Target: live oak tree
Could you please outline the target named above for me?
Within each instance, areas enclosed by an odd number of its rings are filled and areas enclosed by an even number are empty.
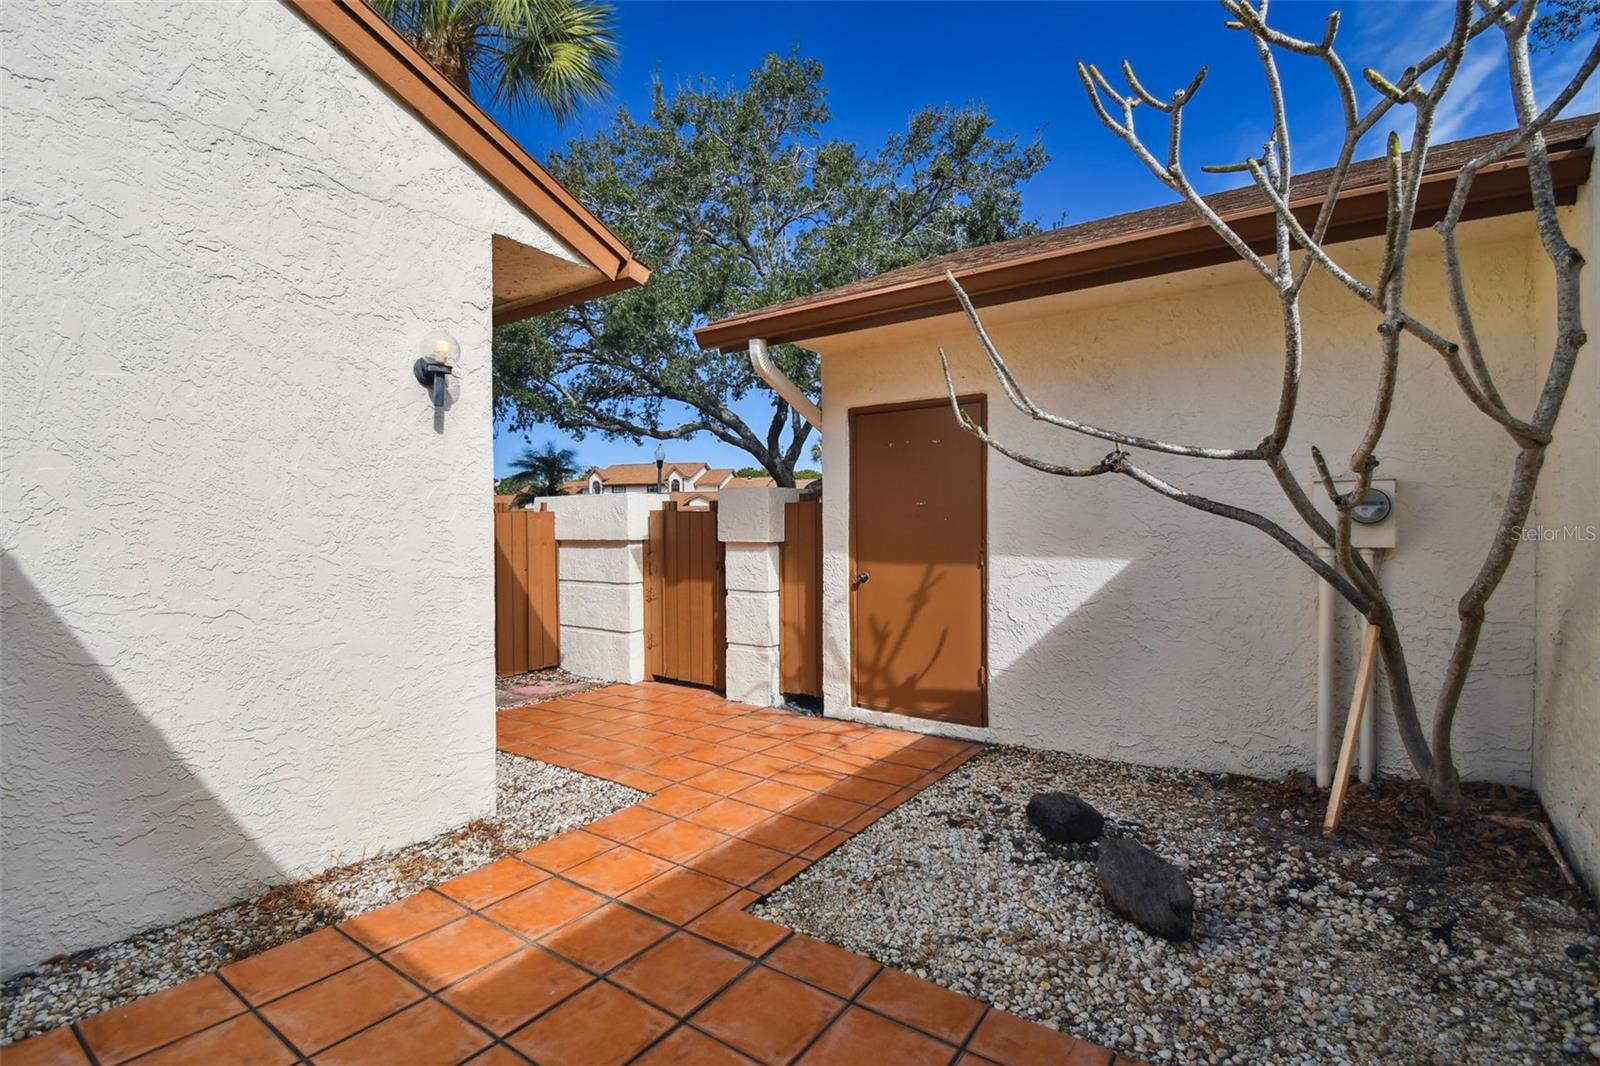
[[[1031,456],[991,436],[961,412],[947,360],[944,368],[955,418],[996,451],[1037,470],[1066,477],[1123,476],[1180,504],[1257,528],[1312,569],[1379,630],[1382,663],[1399,732],[1411,762],[1443,810],[1460,809],[1462,796],[1451,744],[1452,730],[1485,620],[1486,606],[1512,562],[1577,359],[1587,339],[1580,318],[1578,275],[1585,261],[1563,233],[1543,132],[1577,94],[1600,61],[1600,41],[1592,44],[1574,76],[1541,108],[1536,99],[1529,61],[1531,31],[1539,12],[1535,0],[1458,0],[1450,38],[1392,79],[1373,69],[1362,73],[1378,98],[1365,108],[1336,45],[1340,17],[1331,14],[1321,39],[1299,39],[1268,25],[1265,1],[1222,0],[1231,28],[1247,36],[1265,74],[1274,131],[1261,156],[1204,170],[1247,174],[1276,215],[1274,248],[1260,255],[1194,190],[1183,161],[1182,120],[1205,77],[1205,69],[1167,98],[1154,95],[1124,61],[1119,89],[1094,65],[1078,63],[1077,71],[1094,111],[1155,178],[1185,201],[1276,294],[1281,310],[1284,347],[1278,405],[1262,419],[1270,428],[1261,441],[1226,448],[1168,440],[1089,424],[1039,407],[1013,373],[954,276],[949,277],[1006,396],[1026,416],[1061,429],[1114,444],[1115,449],[1097,462],[1080,465]],[[1412,337],[1442,362],[1469,401],[1513,440],[1517,453],[1509,471],[1483,471],[1507,484],[1503,505],[1484,535],[1490,546],[1457,603],[1456,638],[1425,730],[1388,588],[1351,545],[1352,511],[1372,486],[1386,429],[1393,418],[1430,418],[1429,412],[1394,410],[1402,337]],[[1499,393],[1473,318],[1456,234],[1477,173],[1514,153],[1526,154],[1532,194],[1532,222],[1554,275],[1554,328],[1531,411],[1518,411]],[[1293,472],[1285,448],[1295,419],[1305,347],[1300,315],[1300,293],[1313,272],[1324,272],[1373,313],[1376,379],[1369,416],[1348,461],[1350,489],[1341,491],[1329,464],[1314,446],[1310,458],[1335,511],[1331,521],[1321,514]],[[1517,129],[1461,168],[1445,215],[1434,227],[1443,255],[1452,321],[1422,321],[1407,307],[1408,262],[1414,243],[1413,225],[1435,117],[1453,84],[1469,42],[1487,35],[1505,48]],[[1276,56],[1282,53],[1316,58],[1331,77],[1342,111],[1342,144],[1316,214],[1309,227],[1291,211],[1291,144]],[[1324,239],[1361,137],[1386,122],[1399,126],[1412,119],[1408,145],[1391,131],[1386,148],[1389,199],[1381,264],[1371,278],[1361,278],[1341,264]],[[1312,537],[1303,539],[1265,515],[1169,482],[1142,466],[1140,452],[1265,465]],[[1134,123],[1142,108],[1162,115],[1160,147],[1152,150]]]
[[[700,324],[945,253],[1034,231],[1022,213],[1019,187],[1047,161],[1041,145],[999,135],[982,107],[928,109],[911,115],[905,129],[871,152],[825,134],[830,117],[820,63],[802,58],[770,56],[739,86],[697,83],[668,92],[658,81],[648,114],[637,118],[623,109],[604,132],[578,139],[548,158],[550,170],[654,269],[647,286],[497,329],[494,348],[496,413],[515,429],[550,422],[578,437],[592,431],[614,439],[683,439],[702,431],[747,452],[781,485],[791,485],[812,429],[751,371],[745,353],[701,352],[691,333]],[[774,346],[774,361],[813,397],[819,384],[816,354],[791,346]],[[748,421],[734,407],[749,396],[761,397],[763,417]]]
[[[1585,36],[1600,32],[1600,0],[1547,0],[1532,27],[1531,39],[1535,49],[1556,47],[1561,44],[1574,42]]]

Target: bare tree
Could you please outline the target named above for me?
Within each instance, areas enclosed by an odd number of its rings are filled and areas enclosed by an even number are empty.
[[[1582,87],[1600,61],[1600,42],[1591,48],[1576,74],[1542,110],[1537,106],[1530,72],[1529,39],[1538,0],[1457,0],[1450,39],[1392,80],[1369,68],[1362,74],[1380,98],[1363,112],[1354,81],[1336,47],[1340,15],[1330,14],[1321,40],[1298,39],[1267,25],[1267,1],[1222,0],[1231,28],[1249,36],[1266,77],[1273,120],[1272,134],[1260,157],[1202,170],[1248,173],[1276,216],[1273,251],[1260,255],[1194,189],[1182,163],[1182,121],[1207,71],[1164,100],[1147,90],[1126,60],[1121,67],[1127,90],[1117,91],[1097,67],[1079,62],[1077,71],[1097,116],[1159,181],[1181,197],[1279,296],[1284,344],[1281,386],[1270,432],[1255,445],[1225,449],[1178,443],[1089,424],[1041,409],[1014,376],[953,274],[947,274],[1007,397],[1022,413],[1039,422],[1114,444],[1116,449],[1088,467],[1046,461],[1002,443],[962,413],[945,353],[940,351],[953,410],[963,426],[1001,454],[1042,472],[1071,478],[1118,474],[1188,507],[1255,527],[1313,570],[1381,631],[1381,655],[1398,727],[1409,758],[1441,807],[1459,810],[1463,799],[1450,745],[1452,728],[1485,619],[1485,606],[1507,571],[1532,502],[1541,467],[1585,337],[1580,318],[1578,276],[1584,261],[1562,233],[1544,131]],[[1491,546],[1458,605],[1459,629],[1434,706],[1430,737],[1422,724],[1402,642],[1384,583],[1351,547],[1352,511],[1372,486],[1380,444],[1391,417],[1403,334],[1435,352],[1473,405],[1510,435],[1518,450]],[[1469,308],[1456,232],[1478,172],[1518,151],[1526,155],[1537,235],[1555,271],[1556,335],[1536,406],[1526,418],[1513,412],[1496,387]],[[1320,450],[1311,448],[1311,458],[1335,509],[1332,522],[1323,516],[1292,472],[1284,453],[1296,413],[1303,357],[1300,293],[1314,269],[1324,271],[1376,313],[1380,360],[1370,419],[1348,463],[1354,486],[1342,493]],[[1518,128],[1461,167],[1446,214],[1434,227],[1441,242],[1454,324],[1419,321],[1406,308],[1407,263],[1433,123],[1470,42],[1489,32],[1503,37]],[[1291,211],[1291,143],[1276,56],[1282,52],[1319,58],[1333,79],[1343,112],[1344,138],[1310,230]],[[1337,262],[1325,240],[1361,138],[1397,108],[1409,108],[1415,118],[1408,151],[1391,132],[1386,157],[1388,200],[1383,253],[1375,278],[1363,280]],[[1138,450],[1215,461],[1262,461],[1313,536],[1309,542],[1255,511],[1173,485],[1137,464]],[[1135,131],[1135,113],[1141,105],[1164,115],[1168,126],[1164,160]]]

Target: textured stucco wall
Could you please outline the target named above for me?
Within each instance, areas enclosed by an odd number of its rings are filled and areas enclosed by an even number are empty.
[[[262,884],[428,836],[493,809],[493,638],[490,373],[491,234],[573,258],[281,3],[55,3],[33,0],[0,8],[5,197],[1,536],[3,540],[3,971],[224,904]],[[438,419],[408,368],[433,328],[449,330],[463,348],[453,405]]]
[[[1055,479],[991,454],[988,467],[990,728],[975,735],[1123,760],[1269,775],[1311,765],[1315,703],[1315,578],[1299,563],[1253,529],[1186,509],[1122,478]],[[1283,354],[1277,304],[1271,290],[1236,264],[993,308],[984,319],[1018,375],[1044,406],[1089,421],[1162,437],[1225,446],[1253,445],[1270,429]],[[1399,548],[1382,564],[1397,606],[1413,676],[1426,701],[1435,693],[1454,631],[1454,603],[1485,547],[1513,450],[1507,436],[1468,404],[1435,356],[1406,343],[1395,416],[1381,452],[1383,474],[1400,480]],[[849,408],[943,395],[937,348],[949,351],[960,391],[988,394],[991,425],[1003,441],[1055,459],[1091,462],[1109,447],[1028,421],[1006,402],[963,319],[950,316],[823,340],[825,608],[825,704],[828,713],[881,721],[885,716],[849,706]],[[1492,606],[1456,732],[1458,758],[1466,774],[1527,785],[1531,777],[1534,650],[1533,552],[1520,553]],[[1307,351],[1299,418],[1288,454],[1309,481],[1311,443],[1342,463],[1367,422],[1378,358],[1374,316],[1323,276],[1307,287],[1304,310]],[[1532,278],[1527,219],[1471,223],[1464,236],[1483,340],[1494,353],[1501,391],[1516,405],[1531,401],[1531,364],[1526,347]],[[1145,465],[1174,481],[1265,511],[1298,532],[1303,530],[1263,466],[1148,457]],[[1422,233],[1409,287],[1415,313],[1449,319],[1434,240]],[[1381,694],[1378,760],[1386,772],[1410,771]],[[1348,693],[1356,633],[1352,613],[1344,609],[1339,684]],[[1367,242],[1340,247],[1341,258],[1369,274],[1380,248]]]
[[[1584,321],[1590,340],[1582,352],[1543,472],[1533,520],[1544,538],[1524,547],[1535,549],[1538,650],[1535,692],[1538,713],[1535,746],[1535,781],[1547,811],[1573,861],[1594,893],[1600,894],[1600,539],[1600,391],[1600,209],[1592,182],[1583,188],[1566,228],[1568,238],[1590,263],[1581,276]],[[1541,285],[1539,353],[1548,359],[1552,330],[1553,286]],[[1548,277],[1549,266],[1540,264],[1541,277]]]

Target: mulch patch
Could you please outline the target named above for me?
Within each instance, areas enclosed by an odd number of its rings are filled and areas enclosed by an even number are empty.
[[[1322,837],[1321,826],[1326,811],[1327,793],[1316,789],[1310,776],[1298,772],[1278,781],[1256,783],[1258,811],[1252,822],[1260,829],[1278,832],[1304,846],[1309,836],[1327,844],[1352,843],[1375,850],[1392,869],[1408,873],[1417,883],[1436,883],[1443,877],[1464,876],[1497,886],[1500,891],[1562,899],[1582,906],[1588,899],[1582,887],[1569,882],[1552,854],[1530,824],[1507,824],[1499,818],[1550,826],[1536,792],[1482,781],[1463,784],[1466,807],[1456,814],[1441,810],[1422,782],[1402,779],[1383,779],[1368,785],[1352,782],[1338,831],[1331,837]]]

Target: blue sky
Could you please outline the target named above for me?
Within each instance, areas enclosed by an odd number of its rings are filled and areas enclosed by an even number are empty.
[[[1270,127],[1261,75],[1248,39],[1223,27],[1224,12],[1212,2],[1061,3],[665,2],[626,1],[616,4],[621,56],[613,95],[564,128],[541,116],[494,115],[538,158],[572,136],[604,129],[619,106],[643,113],[655,77],[669,85],[702,77],[737,82],[768,53],[794,50],[823,62],[833,120],[827,134],[874,147],[923,106],[985,102],[1000,129],[1024,138],[1040,134],[1052,160],[1023,190],[1026,211],[1043,224],[1073,223],[1168,201],[1169,197],[1092,114],[1073,71],[1076,59],[1098,63],[1110,76],[1125,57],[1152,91],[1168,94],[1206,64],[1210,76],[1185,118],[1186,166],[1208,190],[1238,183],[1199,176],[1200,163],[1237,161],[1260,147]],[[1342,9],[1341,48],[1352,71],[1370,65],[1396,78],[1407,62],[1433,49],[1448,34],[1449,3],[1278,1],[1271,22],[1290,32],[1317,37],[1328,11]],[[1468,55],[1439,120],[1435,143],[1510,126],[1503,55],[1486,34]],[[1315,60],[1291,57],[1282,61],[1297,171],[1328,164],[1338,145],[1337,107],[1326,72]],[[607,441],[593,434],[573,444],[583,465],[648,460],[656,442]],[[668,445],[669,456],[737,467],[755,463],[747,454],[708,437]],[[496,475],[527,445],[571,439],[551,426],[525,434],[496,432]],[[1577,46],[1538,56],[1539,87],[1549,96],[1581,58]],[[1590,82],[1568,114],[1600,110],[1600,83]],[[1145,114],[1140,125],[1164,145],[1166,131]],[[1382,145],[1380,130],[1372,134],[1371,155]]]

